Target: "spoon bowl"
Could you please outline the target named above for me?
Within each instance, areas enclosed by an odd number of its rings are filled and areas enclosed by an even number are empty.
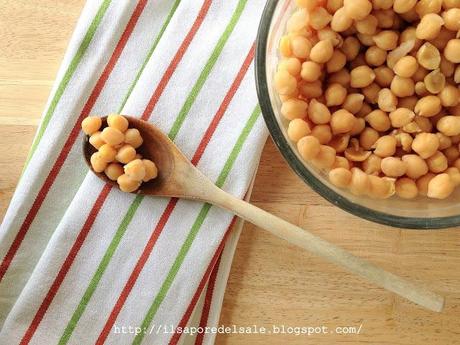
[[[289,223],[251,204],[237,198],[219,188],[197,169],[170,139],[152,124],[130,116],[125,116],[129,123],[131,128],[137,128],[143,139],[143,143],[139,150],[143,157],[154,161],[158,169],[158,178],[143,184],[135,193],[145,195],[191,199],[203,201],[228,210],[235,214],[272,234],[336,264],[343,267],[375,284],[399,295],[432,311],[440,312],[443,308],[444,298],[437,294],[355,256],[341,248],[322,239],[304,229]],[[83,144],[83,151],[85,159],[91,170],[90,156],[97,150],[89,143],[89,138],[85,137]],[[94,173],[104,181],[118,188],[117,182],[109,179],[102,173]],[[107,118],[103,117],[103,126],[107,126]]]

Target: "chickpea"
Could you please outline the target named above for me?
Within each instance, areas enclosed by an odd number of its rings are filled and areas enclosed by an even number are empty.
[[[370,15],[365,18],[361,20],[355,22],[355,26],[358,32],[362,34],[369,35],[373,35],[376,33],[378,25],[378,21],[376,17],[372,15]]]
[[[384,112],[380,110],[374,110],[365,117],[366,120],[372,128],[380,132],[384,132],[388,130],[390,128],[391,124],[390,120],[387,114]]]
[[[399,76],[395,76],[391,84],[390,89],[393,94],[397,97],[401,97],[401,98],[413,96],[415,92],[415,84],[413,80],[409,78],[404,78]]]
[[[385,66],[382,66],[375,69],[374,72],[376,76],[375,80],[378,85],[382,87],[389,87],[394,77],[394,72],[389,68]]]
[[[415,108],[417,101],[418,103],[418,98],[415,96],[412,96],[408,97],[400,98],[398,101],[398,106],[401,108],[405,108],[409,109],[413,111]]]
[[[101,156],[100,152],[96,152],[91,155],[90,160],[91,165],[94,171],[94,172],[99,173],[103,172],[107,166],[108,162]]]
[[[372,154],[362,163],[362,167],[365,173],[371,175],[378,175],[381,171],[381,164],[382,158],[376,155]]]
[[[82,121],[81,125],[83,132],[87,135],[91,135],[99,131],[100,127],[101,129],[102,122],[101,118],[96,116],[88,116]]]
[[[331,125],[332,131],[334,134],[338,134],[350,132],[353,129],[354,125],[356,119],[353,114],[344,109],[340,109],[332,114],[330,125]]]
[[[351,79],[350,74],[346,69],[341,69],[343,70],[334,73],[329,76],[328,81],[331,83],[337,83],[343,86],[349,86],[350,82]]]
[[[367,0],[344,0],[344,5],[345,13],[346,15],[354,20],[362,20],[368,16],[372,10],[372,4]]]
[[[442,16],[444,20],[445,27],[450,30],[453,31],[459,31],[460,29],[460,8],[452,8],[442,13]]]
[[[373,12],[373,14],[377,19],[379,28],[384,29],[388,29],[392,28],[395,22],[395,15],[393,11],[391,10],[377,10]]]
[[[298,32],[302,30],[303,29],[305,29],[308,24],[309,20],[309,12],[306,8],[302,8],[294,12],[294,13],[289,19],[287,22],[286,27],[287,27],[287,31],[291,33],[294,32]]]
[[[347,148],[350,140],[350,135],[346,134],[342,135],[338,135],[333,138],[328,145],[335,149],[336,153],[340,153],[344,152]]]
[[[288,71],[284,70],[278,70],[275,75],[274,80],[274,84],[276,89],[279,94],[284,95],[288,95],[292,94],[296,91],[297,87],[297,81],[295,77],[291,75]]]
[[[416,184],[420,195],[425,196],[427,196],[428,191],[428,187],[429,183],[436,175],[430,172],[428,173],[416,180]]]
[[[332,19],[332,16],[328,13],[326,9],[322,7],[318,7],[311,11],[310,14],[310,19],[309,24],[312,28],[316,30],[320,30],[327,26]]]
[[[315,62],[318,63],[325,63],[329,61],[332,57],[333,56],[334,48],[330,40],[323,40],[325,41],[320,41],[316,44],[315,44],[311,50],[310,55],[310,59]]]
[[[421,46],[417,53],[417,60],[420,65],[425,68],[429,70],[434,70],[440,67],[441,59],[441,55],[439,51],[435,46],[428,42],[427,42]]]
[[[381,89],[379,85],[375,83],[373,83],[368,86],[362,89],[362,93],[363,93],[367,102],[371,104],[375,104],[377,103],[378,95]]]
[[[308,108],[308,116],[311,121],[315,124],[328,124],[331,118],[331,114],[327,106],[322,103],[321,103],[314,99],[312,99]]]
[[[416,184],[415,181],[409,178],[401,178],[396,181],[395,185],[396,191],[396,195],[404,199],[411,199],[415,198],[418,194],[418,189]]]
[[[319,169],[331,169],[335,162],[336,155],[336,151],[331,147],[326,145],[321,145],[320,148],[318,155],[311,160],[312,164]]]
[[[415,0],[395,0],[393,6],[393,8],[395,12],[400,14],[409,12],[411,10],[415,7],[417,1]]]
[[[460,90],[456,87],[452,85],[446,85],[443,90],[439,93],[439,97],[441,101],[442,106],[445,107],[453,107],[458,105],[460,101]]]
[[[416,6],[416,11],[419,16],[422,17],[430,13],[438,13],[441,11],[442,5],[443,0],[419,0]]]
[[[380,109],[386,112],[390,112],[396,110],[398,101],[397,97],[396,97],[390,89],[386,88],[380,90],[378,97],[378,105]]]
[[[374,145],[379,138],[380,136],[378,132],[374,129],[369,127],[367,127],[360,133],[359,142],[362,148],[366,150],[370,150]]]
[[[124,144],[118,151],[115,158],[118,162],[125,164],[126,164],[135,159],[136,155],[136,151],[135,150],[131,145],[127,144]]]
[[[456,167],[451,167],[446,170],[446,172],[449,176],[451,179],[451,180],[455,187],[459,186],[460,184],[460,173],[459,169],[455,168]]]
[[[281,109],[281,113],[286,119],[291,120],[295,119],[296,118],[304,118],[307,114],[308,103],[302,100],[298,99],[290,99],[282,103]]]
[[[393,7],[394,0],[372,0],[373,6],[373,7],[375,10],[380,9],[387,10]]]
[[[414,110],[416,114],[425,117],[430,117],[434,116],[440,112],[442,108],[441,103],[441,101],[439,97],[432,95],[428,96],[426,96],[420,99],[417,103]]]
[[[412,56],[407,56],[403,57],[398,61],[394,67],[394,72],[399,76],[403,78],[411,78],[416,72],[419,67],[417,60]]]
[[[158,169],[154,162],[151,162],[153,161],[147,159],[143,159],[142,161],[144,165],[145,171],[145,175],[143,179],[142,180],[143,182],[147,182],[151,180],[156,178],[158,175]]]
[[[428,191],[427,196],[431,198],[444,199],[448,197],[454,192],[455,186],[448,173],[444,173],[437,175],[431,179],[428,185]]]
[[[353,23],[353,19],[346,14],[346,11],[344,7],[342,7],[335,12],[332,18],[330,25],[332,29],[336,32],[343,32],[350,28],[351,27]]]
[[[447,9],[456,8],[460,8],[460,0],[445,0],[442,2],[443,8]]]
[[[438,151],[439,145],[439,138],[436,134],[430,133],[419,133],[415,138],[412,144],[412,148],[418,155],[424,159],[426,159],[430,157]]]
[[[327,62],[326,67],[328,73],[332,73],[340,71],[341,69],[345,67],[347,61],[346,58],[345,54],[339,50],[335,50],[330,60]]]
[[[104,172],[109,179],[113,181],[115,181],[119,178],[118,177],[124,174],[124,171],[122,165],[117,163],[111,163],[109,164],[108,164],[104,171]]]
[[[305,120],[301,119],[295,119],[289,122],[287,133],[289,138],[289,139],[295,142],[299,141],[301,138],[306,136],[310,134],[311,130],[308,124]]]
[[[140,159],[135,159],[128,163],[124,166],[124,170],[125,174],[129,176],[132,180],[140,181],[144,179],[146,173],[145,166],[142,160]]]
[[[361,67],[354,68],[351,72],[351,86],[354,88],[363,88],[371,84],[374,80],[376,76],[373,70],[367,66],[359,66]]]
[[[107,117],[107,120],[108,126],[117,129],[121,132],[123,133],[128,129],[129,123],[127,119],[123,116],[118,114],[112,114]]]
[[[294,57],[290,57],[284,59],[279,62],[278,66],[278,70],[285,70],[290,74],[295,77],[299,75],[301,71],[302,65],[299,59]]]
[[[339,9],[343,7],[343,0],[327,0],[326,8],[330,13],[334,13]]]
[[[323,124],[325,125],[318,125],[313,128],[312,131],[311,135],[317,138],[322,145],[324,145],[330,142],[332,138],[332,133],[331,128],[329,125]]]
[[[114,161],[115,157],[117,153],[117,150],[111,146],[107,144],[103,144],[99,149],[99,157],[109,163],[110,162]]]
[[[394,50],[397,46],[399,37],[397,33],[394,31],[388,30],[384,30],[379,33],[373,37],[375,44],[380,48],[387,51],[392,50]]]
[[[139,188],[141,182],[133,179],[128,176],[127,174],[123,174],[118,177],[117,182],[121,191],[126,192],[133,192]]]
[[[105,144],[101,137],[101,133],[100,131],[96,131],[91,135],[89,139],[89,143],[95,148],[98,149],[103,145]]]
[[[452,142],[451,138],[445,135],[440,132],[436,133],[437,138],[438,136],[439,142],[439,150],[444,150],[452,146]]]
[[[363,103],[363,105],[361,109],[356,115],[357,117],[364,118],[372,112],[372,109],[370,105],[366,103]]]
[[[427,174],[429,170],[427,163],[420,156],[413,154],[410,154],[402,156],[402,160],[406,163],[407,168],[406,173],[407,176],[415,180]]]
[[[347,59],[347,61],[351,61],[355,59],[358,55],[360,50],[360,43],[358,39],[354,37],[350,36],[345,39],[341,48],[342,52],[344,53]]]
[[[416,29],[416,38],[423,40],[432,40],[436,38],[439,34],[443,25],[444,25],[444,21],[442,17],[435,13],[425,14],[421,20]]]
[[[124,140],[125,144],[128,144],[132,146],[132,147],[136,149],[142,145],[143,141],[143,139],[138,129],[134,128],[131,128],[126,130],[125,134],[125,138]]]
[[[413,140],[412,136],[409,134],[404,132],[398,133],[400,134],[395,135],[395,137],[398,143],[398,147],[399,146],[406,152],[411,152],[412,150],[411,145],[412,147]]]
[[[285,35],[280,38],[279,45],[279,50],[282,56],[287,57],[291,56],[292,54],[291,44],[290,39],[289,37]]]
[[[453,167],[455,167],[460,170],[460,159],[458,159],[453,163]]]
[[[433,127],[432,123],[431,123],[430,119],[423,117],[419,116],[415,116],[415,118],[414,120],[422,132],[426,132],[428,133],[432,131]]]
[[[320,97],[321,96],[323,92],[322,88],[322,84],[320,80],[311,83],[303,82],[299,83],[299,90],[302,96],[309,99],[316,98]]]
[[[330,40],[334,47],[338,47],[342,46],[343,42],[343,39],[341,35],[333,30],[329,27],[327,27],[318,31],[317,32],[317,36],[319,41],[326,40]]]
[[[124,134],[120,131],[117,129],[111,127],[107,127],[102,130],[101,135],[100,135],[102,140],[106,143],[114,147],[115,147],[121,144],[124,140]]]
[[[367,35],[359,33],[356,34],[356,35],[359,40],[360,41],[362,45],[369,47],[374,46],[374,44],[373,35]]]
[[[370,175],[368,177],[370,186],[369,195],[374,198],[379,199],[386,199],[390,197],[395,194],[395,185],[394,180]]]
[[[423,97],[427,96],[430,94],[426,87],[424,82],[417,82],[415,85],[415,92],[418,96]]]
[[[365,54],[365,59],[368,64],[374,66],[380,66],[384,64],[386,60],[387,56],[387,52],[384,50],[376,46],[370,46],[372,47],[368,48]]]
[[[416,83],[419,82],[423,82],[425,76],[430,72],[424,68],[420,66],[419,67],[416,72],[412,77],[412,78]]]
[[[313,10],[319,3],[319,1],[317,0],[295,0],[296,4],[298,7],[307,9],[309,11]]]
[[[320,143],[316,137],[312,136],[306,136],[302,138],[297,142],[297,147],[300,155],[305,161],[309,161],[316,157],[319,154],[320,150]]]
[[[311,42],[306,38],[301,36],[296,36],[291,39],[291,44],[292,54],[296,57],[300,59],[305,59],[309,57],[312,46]]]
[[[386,176],[391,177],[398,177],[403,176],[406,172],[407,168],[407,164],[400,159],[401,158],[393,157],[387,157],[382,160],[381,167],[382,171]]]
[[[448,160],[448,164],[451,165],[460,157],[460,153],[459,148],[456,147],[456,146],[453,146],[446,148],[443,152],[447,159]]]
[[[355,114],[359,112],[363,105],[364,97],[362,94],[355,93],[353,94],[349,94],[342,105],[343,109],[347,110],[353,114]]]
[[[426,161],[428,165],[430,171],[434,173],[440,173],[445,171],[448,167],[448,162],[446,156],[442,153],[438,151],[435,154],[426,159]]]
[[[439,131],[447,136],[455,136],[460,134],[460,117],[458,116],[443,116],[437,123],[437,128]]]
[[[351,165],[349,161],[344,157],[340,156],[336,156],[335,162],[332,168],[332,169],[339,168],[344,168],[348,170],[351,168]]]
[[[351,173],[352,175],[350,185],[350,192],[358,196],[367,194],[370,188],[370,185],[369,176],[360,169],[355,167],[351,169]]]
[[[415,117],[415,113],[409,109],[405,108],[398,108],[398,109],[390,113],[389,117],[391,122],[392,126],[396,128],[400,128],[408,124],[413,121]]]
[[[344,168],[335,168],[329,172],[329,179],[332,184],[340,188],[346,188],[351,183],[352,175],[351,171],[348,170]]]
[[[443,73],[438,69],[437,69],[427,75],[424,79],[424,83],[426,88],[430,93],[435,94],[439,94],[444,88],[446,84],[446,79]]]
[[[319,79],[322,73],[320,65],[312,61],[307,61],[302,64],[300,75],[301,74],[302,79],[308,82],[313,82]]]
[[[457,66],[454,73],[454,79],[455,83],[460,83],[460,66]]]
[[[349,134],[353,136],[359,135],[366,127],[366,121],[362,118],[355,118],[354,125],[352,129]]]
[[[376,155],[383,158],[392,156],[395,155],[397,142],[394,136],[388,135],[380,137],[376,142],[375,141],[374,148],[375,148],[374,153]]]
[[[354,60],[350,62],[349,66],[351,70],[352,70],[358,67],[363,66],[367,66],[367,63],[366,63],[364,54],[360,53]]]
[[[447,60],[453,63],[460,63],[460,39],[451,39],[447,44],[445,48],[444,49],[444,55]]]
[[[326,105],[330,107],[335,106],[341,105],[345,100],[347,95],[347,89],[345,88],[341,85],[337,83],[334,83],[329,86],[325,91]]]

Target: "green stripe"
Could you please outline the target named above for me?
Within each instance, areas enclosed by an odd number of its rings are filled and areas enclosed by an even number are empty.
[[[141,325],[141,329],[148,329],[161,304],[165,298],[179,270],[197,235],[199,230],[205,219],[211,207],[211,204],[204,204],[199,213],[172,266],[167,276],[154,300],[145,317]],[[256,107],[246,124],[242,132],[238,138],[216,182],[217,187],[222,187],[232,168],[246,140],[261,112],[259,106]],[[145,335],[142,331],[135,338],[132,345],[140,345]]]
[[[143,199],[143,196],[136,196],[126,213],[98,267],[78,305],[66,327],[59,341],[59,345],[67,344],[80,319],[95,291],[103,275],[130,223]],[[129,88],[119,108],[118,112],[121,112],[127,100],[131,94],[141,75],[165,31],[181,0],[176,0],[167,16],[165,21],[154,41],[141,67]]]
[[[76,326],[88,303],[92,297],[96,289],[98,284],[115,252],[126,230],[143,199],[143,196],[137,195],[131,206],[124,217],[116,233],[102,259],[85,292],[64,331],[60,339],[58,344],[61,345],[67,344]]]
[[[207,62],[198,79],[192,89],[172,127],[170,134],[171,140],[174,140],[178,133],[186,117],[197,97],[222,51],[224,46],[235,27],[245,7],[247,0],[240,0],[233,14],[231,19]]]
[[[42,138],[46,129],[61,98],[77,67],[91,42],[100,23],[105,13],[111,2],[111,0],[104,0],[91,23],[75,55],[72,59],[53,97],[49,107],[41,123],[31,147],[24,167],[24,171],[26,169]]]
[[[174,14],[181,0],[176,0],[173,5],[169,13],[152,46],[141,68],[138,72],[134,81],[131,85],[121,104],[117,113],[121,113],[127,101],[139,79],[145,68],[151,56],[155,50],[161,38],[170,22],[170,21]]]

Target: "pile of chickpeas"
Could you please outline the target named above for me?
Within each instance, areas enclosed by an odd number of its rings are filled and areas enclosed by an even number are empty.
[[[460,51],[460,0],[296,0],[297,8],[287,22],[285,35],[279,41],[279,51],[281,56],[274,78],[274,85],[282,102],[281,113],[289,122],[287,136],[295,143],[302,158],[328,174],[330,182],[340,188],[349,189],[353,194],[385,199],[395,195],[405,199],[413,199],[419,195],[437,199],[448,198],[460,183]]]
[[[104,172],[109,179],[118,183],[120,190],[127,192],[133,192],[137,190],[143,182],[147,182],[157,177],[158,171],[155,163],[148,159],[144,159],[136,151],[143,143],[143,139],[138,129],[134,128],[129,128],[129,122],[123,115],[113,114],[107,117],[107,122],[108,126],[102,129],[102,118],[95,116],[89,116],[82,121],[82,129],[85,134],[90,136],[89,142],[97,151],[93,153],[90,159],[91,165],[93,170],[98,173]]]

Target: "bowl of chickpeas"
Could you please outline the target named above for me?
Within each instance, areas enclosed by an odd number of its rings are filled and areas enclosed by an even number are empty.
[[[260,106],[273,140],[292,169],[313,189],[335,205],[359,217],[395,227],[417,229],[436,229],[460,226],[460,0],[268,0],[260,23],[256,53],[256,80]]]

